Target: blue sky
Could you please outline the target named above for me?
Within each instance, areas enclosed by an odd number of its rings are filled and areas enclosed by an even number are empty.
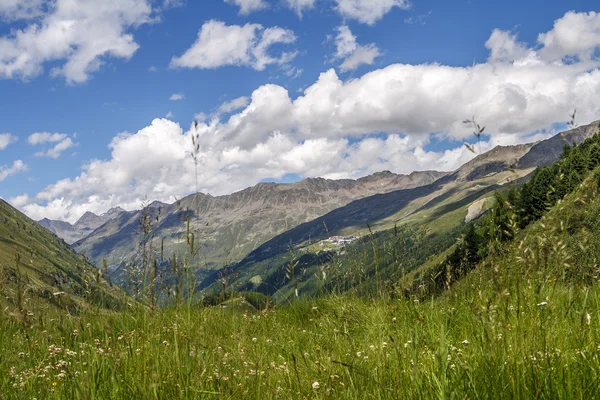
[[[491,130],[484,149],[542,138],[576,106],[580,109],[580,123],[600,118],[600,110],[592,99],[600,86],[598,59],[600,18],[596,1],[424,1],[382,0],[378,10],[369,0],[229,0],[177,1],[123,0],[116,9],[97,10],[91,0],[1,0],[0,9],[0,135],[0,195],[34,218],[48,217],[74,220],[85,211],[102,212],[115,205],[133,208],[145,197],[169,202],[198,189],[221,195],[267,180],[286,181],[311,176],[356,178],[386,168],[402,174],[425,169],[454,169],[470,157],[461,145],[470,135],[459,121],[474,114]],[[194,165],[186,155],[194,133],[202,139],[200,182],[195,182]],[[225,36],[248,47],[229,49],[217,42]],[[448,84],[464,78],[464,90]],[[200,128],[190,130],[192,119],[200,118]],[[300,15],[289,4],[304,4]],[[241,5],[257,8],[245,14]],[[202,30],[206,33],[204,41],[196,42]],[[313,88],[311,97],[303,90]]]

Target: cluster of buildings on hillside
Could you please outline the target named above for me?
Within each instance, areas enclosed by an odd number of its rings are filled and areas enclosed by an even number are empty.
[[[327,243],[330,243],[334,245],[340,246],[344,246],[354,241],[359,239],[359,237],[357,236],[333,236],[329,238],[320,242],[320,246],[324,246],[326,242]]]

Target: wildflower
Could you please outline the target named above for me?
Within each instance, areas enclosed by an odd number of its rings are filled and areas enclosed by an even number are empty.
[[[255,343],[257,342],[257,338],[255,336],[253,339],[252,337],[252,342]]]
[[[392,319],[392,323],[396,323],[397,319],[398,318],[394,317]]]
[[[170,344],[165,340],[161,343],[165,346],[168,346]]]
[[[537,306],[546,306],[548,303],[545,301],[542,302],[537,304]]]
[[[318,390],[320,387],[320,386],[319,382],[315,381],[314,383],[313,381],[312,387],[314,390]]]
[[[21,351],[18,355],[19,358],[24,358],[25,354],[22,352]]]
[[[465,339],[466,340],[462,341],[462,344],[464,345],[468,345],[471,343],[469,341]]]
[[[586,313],[586,322],[588,326],[591,324],[591,315],[588,313]]]

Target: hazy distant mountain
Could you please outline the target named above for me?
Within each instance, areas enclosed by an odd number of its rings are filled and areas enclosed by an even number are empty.
[[[55,234],[65,240],[66,243],[71,244],[86,237],[99,227],[110,220],[118,217],[126,211],[119,207],[111,209],[107,212],[99,216],[91,212],[87,212],[73,225],[67,222],[56,220],[50,220],[46,218],[37,222],[41,225],[48,229]]]
[[[190,225],[201,247],[201,258],[206,262],[207,268],[219,268],[229,261],[239,260],[255,248],[276,235],[342,206],[354,200],[380,193],[387,193],[395,190],[427,185],[446,174],[434,171],[416,172],[409,175],[400,175],[385,171],[358,179],[329,180],[321,178],[307,179],[293,184],[263,183],[229,195],[215,197],[199,193],[184,198],[174,204],[153,203],[148,207],[156,210],[160,207],[160,217],[154,233],[158,238],[165,238],[164,249],[166,254],[185,252],[184,236],[186,229],[184,219],[191,212],[194,216]],[[112,266],[131,260],[137,252],[140,235],[139,221],[141,212],[121,213],[72,246],[98,264],[104,259]]]

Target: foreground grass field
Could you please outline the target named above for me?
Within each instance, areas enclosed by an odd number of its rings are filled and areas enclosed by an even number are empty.
[[[370,300],[344,295],[313,301],[299,301],[291,305],[262,312],[241,311],[234,308],[185,308],[107,316],[87,315],[79,317],[41,317],[34,326],[26,327],[16,320],[0,319],[0,390],[2,398],[165,398],[343,398],[360,399],[399,398],[597,398],[600,394],[600,288],[553,285],[537,286],[523,280],[521,288],[508,287],[498,293],[482,271],[475,274],[459,289],[436,300],[418,301],[384,299]]]

